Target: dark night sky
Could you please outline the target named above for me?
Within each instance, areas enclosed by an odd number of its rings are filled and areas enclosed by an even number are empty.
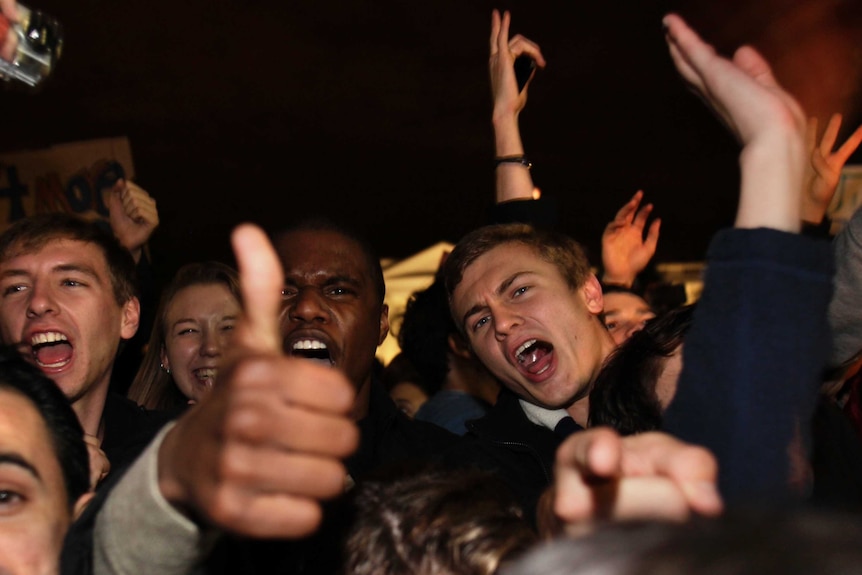
[[[857,0],[762,1],[514,2],[507,4],[440,0],[426,7],[407,1],[317,2],[186,0],[170,4],[139,0],[30,0],[66,24],[66,49],[52,82],[39,95],[0,92],[6,114],[0,150],[10,151],[90,138],[125,135],[131,139],[138,183],[157,198],[163,222],[151,244],[164,275],[185,261],[228,256],[227,231],[242,219],[276,227],[312,213],[353,220],[384,256],[403,257],[441,239],[454,240],[479,222],[492,196],[490,101],[486,67],[490,9],[495,6],[513,9],[513,29],[540,43],[549,65],[534,81],[521,125],[536,184],[560,205],[566,230],[596,251],[602,226],[636,189],[644,188],[663,220],[660,260],[700,260],[713,231],[733,221],[737,146],[705,108],[685,90],[672,68],[660,31],[660,15],[675,7],[726,53],[744,40],[756,44],[776,65],[779,78],[792,88],[810,113],[846,112],[849,122],[861,122],[862,3]]]

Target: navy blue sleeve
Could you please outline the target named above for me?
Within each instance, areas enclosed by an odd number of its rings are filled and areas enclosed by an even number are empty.
[[[777,501],[790,497],[788,446],[800,431],[805,442],[817,395],[819,376],[831,345],[826,313],[832,291],[833,265],[828,242],[768,229],[735,229],[722,231],[713,239],[708,254],[704,290],[683,348],[683,368],[676,397],[665,414],[664,429],[682,439],[711,449],[719,461],[719,487],[728,504],[756,500],[760,502]]]

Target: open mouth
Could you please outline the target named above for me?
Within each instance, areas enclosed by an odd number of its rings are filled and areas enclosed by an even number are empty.
[[[522,370],[532,375],[540,375],[546,371],[550,366],[552,362],[545,360],[553,350],[553,345],[548,342],[535,339],[525,341],[514,353],[518,364]]]
[[[51,369],[63,367],[71,361],[73,349],[67,338],[64,334],[57,332],[41,332],[32,336],[30,344],[33,358],[39,367]]]
[[[334,364],[327,346],[324,342],[314,339],[304,339],[294,342],[291,348],[291,356],[316,361],[331,368]]]
[[[193,374],[200,384],[211,388],[215,381],[218,371],[216,368],[200,368],[192,371]]]

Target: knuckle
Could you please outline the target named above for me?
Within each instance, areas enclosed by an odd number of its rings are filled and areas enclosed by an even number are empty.
[[[237,406],[230,410],[226,417],[224,428],[226,440],[234,440],[254,442],[258,442],[262,440],[265,435],[262,415],[256,406]],[[223,466],[229,466],[231,461],[222,461]]]
[[[236,521],[243,517],[243,505],[232,489],[222,486],[218,486],[214,491],[205,510],[210,517],[216,524],[225,525],[231,525],[236,523]]]

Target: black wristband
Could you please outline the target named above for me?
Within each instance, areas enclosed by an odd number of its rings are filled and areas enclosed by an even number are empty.
[[[508,156],[496,157],[494,160],[494,167],[496,168],[503,164],[517,164],[521,165],[525,167],[529,170],[532,166],[532,163],[528,160],[526,156],[522,155],[517,155],[513,156]]]

